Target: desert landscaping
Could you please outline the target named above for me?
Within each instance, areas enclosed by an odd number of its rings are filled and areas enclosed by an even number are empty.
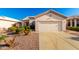
[[[49,10],[41,14],[35,16],[31,16],[27,17],[20,21],[21,20],[18,20],[11,18],[3,16],[4,17],[0,17],[1,18],[0,21],[0,50],[79,50],[79,36],[78,38],[79,34],[79,16],[77,16],[67,17],[61,14],[51,10]]]
[[[39,48],[39,39],[38,35],[39,37],[38,33],[32,32],[31,32],[27,35],[7,35],[9,36],[4,39],[2,40],[4,41],[0,40],[0,50],[38,50]],[[5,41],[6,39],[6,43]],[[16,36],[16,37],[15,38],[15,36]],[[0,39],[1,39],[1,38],[0,37]],[[13,40],[14,40],[14,41],[13,42]]]

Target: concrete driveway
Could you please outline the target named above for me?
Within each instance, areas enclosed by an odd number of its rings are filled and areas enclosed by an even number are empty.
[[[79,49],[79,36],[69,34],[65,32],[50,32],[52,33],[48,32],[44,32],[46,33],[39,33],[39,49],[42,50],[75,50]]]

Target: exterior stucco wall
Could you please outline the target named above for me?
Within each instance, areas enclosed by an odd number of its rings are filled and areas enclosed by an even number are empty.
[[[66,31],[66,22],[65,18],[62,22],[62,30],[65,31]]]
[[[44,15],[40,17],[37,18],[38,21],[55,21],[53,20],[58,21],[56,20],[60,21],[65,19],[64,18],[53,14],[52,15],[50,18],[49,14],[45,14],[47,15]]]
[[[0,20],[0,29],[5,29],[3,28],[7,29],[13,25],[13,24],[17,22],[6,21],[4,20]]]
[[[38,27],[39,23],[38,21],[35,21],[35,31],[38,32],[39,31]]]
[[[34,19],[30,19],[29,22],[29,24],[33,22],[34,21],[36,20]]]

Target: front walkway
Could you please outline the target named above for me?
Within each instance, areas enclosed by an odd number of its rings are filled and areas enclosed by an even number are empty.
[[[65,32],[51,32],[53,33],[48,32],[46,33],[39,33],[39,49],[42,50],[53,50],[51,49],[56,50],[72,50],[79,49],[79,37],[74,35],[69,34]]]

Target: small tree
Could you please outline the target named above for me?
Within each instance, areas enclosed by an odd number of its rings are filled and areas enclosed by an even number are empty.
[[[30,31],[31,30],[29,26],[22,26],[23,30],[23,31],[25,34],[26,36]]]

